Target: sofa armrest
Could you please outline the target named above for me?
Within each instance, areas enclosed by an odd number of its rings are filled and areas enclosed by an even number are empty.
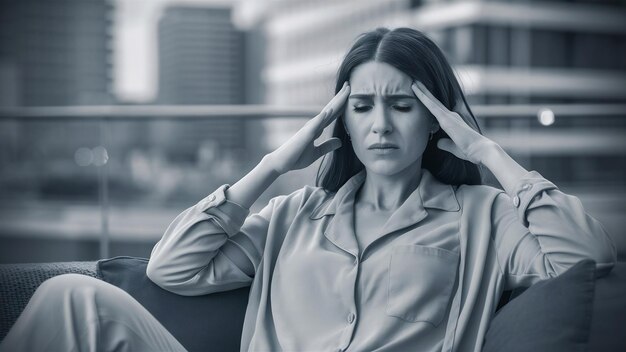
[[[97,261],[87,261],[84,262],[31,263],[21,264],[0,264],[0,340],[2,340],[25,307],[35,291],[39,286],[43,282],[49,278],[59,275],[69,273],[76,273],[86,275],[93,277],[100,278],[97,272]]]
[[[493,317],[486,335],[483,351],[568,351],[580,348],[590,351],[626,351],[626,342],[622,333],[626,320],[626,262],[618,262],[607,275],[598,276],[595,263],[587,259],[578,263],[567,271],[554,278],[540,281],[526,289],[513,290],[511,300]]]

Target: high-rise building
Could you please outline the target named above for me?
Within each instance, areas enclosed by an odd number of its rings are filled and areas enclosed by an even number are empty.
[[[0,106],[48,106],[110,104],[113,100],[111,92],[112,81],[111,34],[113,3],[107,0],[0,0]]]
[[[231,20],[231,7],[179,5],[165,8],[158,24],[159,86],[157,104],[207,105],[218,104],[243,104],[246,100],[245,85],[244,34],[235,28]],[[226,119],[206,120],[183,123],[176,121],[164,122],[151,127],[151,138],[169,150],[171,157],[181,159],[196,158],[199,146],[203,143],[216,146],[221,151],[242,151],[245,147],[245,137],[247,122],[238,118]]]
[[[158,26],[159,86],[158,102],[162,104],[239,104],[245,102],[244,85],[244,38],[242,32],[236,29],[231,22],[231,8],[173,6],[165,9]]]

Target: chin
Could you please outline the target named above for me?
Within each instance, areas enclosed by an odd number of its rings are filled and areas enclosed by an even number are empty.
[[[400,172],[405,169],[409,165],[401,165],[396,162],[388,160],[379,160],[364,166],[368,171],[379,175],[390,176],[394,175]]]

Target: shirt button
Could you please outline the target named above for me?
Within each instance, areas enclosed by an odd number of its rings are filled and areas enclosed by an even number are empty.
[[[522,190],[526,190],[530,189],[531,185],[527,183],[522,186]]]
[[[355,315],[354,313],[350,313],[348,316],[348,321],[351,325],[353,323],[355,319]]]
[[[214,194],[211,194],[208,199],[210,201],[214,201],[216,197]]]
[[[520,200],[518,196],[514,196],[513,201],[514,206],[517,207],[519,206],[520,202]]]

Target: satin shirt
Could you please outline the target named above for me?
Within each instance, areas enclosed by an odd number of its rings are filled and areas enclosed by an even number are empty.
[[[249,210],[227,199],[224,185],[179,215],[166,230],[164,236],[153,248],[147,271],[149,278],[163,288],[182,295],[200,295],[251,285],[241,342],[242,351],[480,351],[483,339],[503,290],[529,286],[538,281],[559,275],[581,259],[594,258],[599,272],[608,272],[616,261],[616,248],[599,223],[585,212],[578,198],[565,194],[534,170],[518,181],[513,195],[489,186],[453,186],[441,183],[428,170],[422,170],[422,177],[416,189],[385,223],[379,237],[365,248],[359,248],[354,231],[354,198],[366,176],[365,171],[356,174],[335,193],[327,193],[322,188],[306,186],[288,195],[275,197],[258,213],[249,215]]]

